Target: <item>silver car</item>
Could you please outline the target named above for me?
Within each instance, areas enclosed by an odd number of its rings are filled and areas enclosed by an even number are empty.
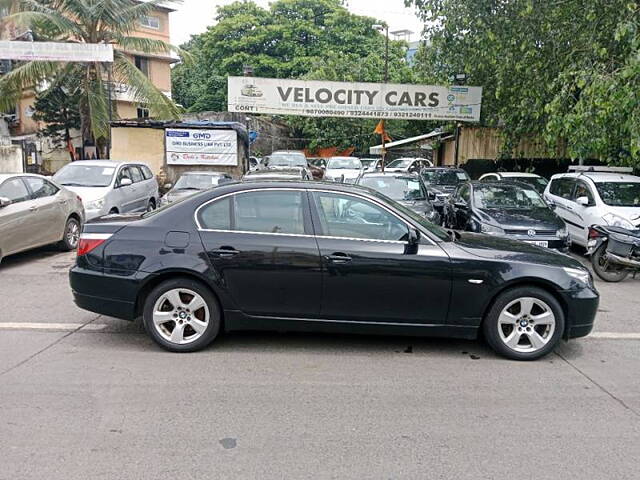
[[[58,243],[65,250],[71,250],[77,247],[84,218],[83,204],[77,195],[44,177],[30,174],[0,174],[0,262],[3,257],[47,244]]]
[[[163,187],[170,190],[163,196],[160,203],[163,205],[177,201],[199,192],[212,188],[219,185],[233,181],[233,178],[227,173],[212,171],[190,171],[182,174],[175,184],[165,184]]]
[[[141,212],[153,210],[157,207],[159,198],[158,185],[156,179],[147,165],[139,163],[116,162],[111,160],[84,160],[70,163],[66,165],[53,176],[54,180],[80,196],[84,205],[87,220],[105,215],[132,212]]]

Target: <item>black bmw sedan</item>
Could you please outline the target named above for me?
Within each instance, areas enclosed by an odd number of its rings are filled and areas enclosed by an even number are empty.
[[[230,183],[141,215],[108,216],[86,224],[81,238],[76,265],[70,271],[70,281],[76,304],[87,310],[129,320],[141,317],[150,336],[162,347],[176,352],[195,351],[211,343],[220,331],[270,329],[444,336],[473,339],[482,331],[493,349],[506,357],[523,360],[536,359],[550,352],[561,339],[585,336],[591,331],[599,300],[589,272],[576,260],[535,246],[480,234],[446,231],[399,204],[371,190],[339,183],[266,182]]]
[[[566,252],[569,247],[568,231],[564,222],[531,186],[517,182],[472,182],[460,185],[445,206],[445,225],[451,228],[489,234],[521,241]]]

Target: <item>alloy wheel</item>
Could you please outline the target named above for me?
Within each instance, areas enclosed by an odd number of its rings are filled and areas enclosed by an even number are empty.
[[[80,227],[77,221],[68,221],[67,228],[65,234],[68,245],[72,248],[75,249],[78,245],[80,233]]]
[[[157,332],[166,340],[175,344],[185,344],[193,342],[202,336],[209,325],[210,313],[206,302],[200,295],[192,290],[184,288],[175,288],[163,293],[154,304],[153,311],[153,325]]]
[[[521,297],[509,303],[501,312],[498,319],[498,331],[500,339],[507,347],[514,351],[524,353],[531,353],[536,352],[545,347],[552,338],[556,327],[556,318],[550,306],[540,299],[532,297]]]

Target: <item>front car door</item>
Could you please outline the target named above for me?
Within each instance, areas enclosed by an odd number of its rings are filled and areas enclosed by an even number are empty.
[[[7,199],[12,203],[4,207],[0,208],[0,259],[4,256],[31,248],[38,245],[38,241],[33,232],[31,215],[35,210],[35,201],[31,199],[31,195],[25,182],[19,177],[13,177],[4,181],[0,186],[0,197]]]
[[[37,239],[37,243],[42,245],[58,241],[62,238],[66,222],[67,204],[68,200],[58,195],[59,188],[43,178],[32,176],[23,177],[29,188],[35,208],[31,214],[31,223],[34,239]]]
[[[451,200],[451,205],[452,213],[451,218],[453,229],[466,230],[470,217],[471,201],[471,188],[470,184],[466,183],[459,186],[455,194]]]
[[[240,310],[247,315],[297,318],[318,317],[321,291],[321,268],[318,247],[313,236],[306,190],[299,189],[283,189],[270,188],[244,191],[217,198],[198,208],[196,215],[200,234],[209,260],[220,280]]]
[[[589,185],[584,180],[576,179],[576,185],[572,195],[572,209],[568,215],[575,224],[575,225],[568,224],[570,233],[571,231],[573,241],[578,244],[586,247],[588,239],[588,232],[590,225],[598,222],[592,219],[592,213],[596,204],[594,193]],[[588,203],[585,206],[577,202],[577,198],[586,198]]]
[[[136,209],[136,201],[137,201],[135,189],[135,184],[127,185],[123,185],[122,181],[126,178],[133,181],[129,166],[122,166],[118,172],[116,179],[114,191],[112,193],[114,201],[112,202],[114,205],[108,208],[117,208],[119,213],[130,212]]]
[[[387,322],[403,324],[437,325],[445,323],[451,286],[448,257],[441,248],[424,236],[417,246],[408,244],[409,232],[413,227],[381,203],[343,192],[311,191],[312,208],[315,232],[323,264],[323,287],[320,313],[323,319],[366,323]]]
[[[578,243],[582,235],[583,226],[580,222],[574,211],[575,203],[573,200],[573,195],[576,184],[576,179],[572,177],[558,177],[552,179],[547,192],[544,197],[555,205],[555,213],[563,219],[567,225],[570,237],[572,241]]]

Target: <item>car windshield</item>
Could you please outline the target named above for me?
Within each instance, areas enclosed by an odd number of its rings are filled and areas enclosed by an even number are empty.
[[[300,167],[307,168],[307,161],[303,154],[289,153],[275,153],[270,156],[266,157],[263,162],[266,166],[271,167]]]
[[[462,170],[424,170],[421,174],[424,181],[429,184],[440,185],[455,185],[462,182],[466,182],[470,180],[466,172]]]
[[[205,190],[217,185],[221,176],[217,175],[199,174],[183,174],[178,180],[173,188],[175,190]]]
[[[387,165],[387,167],[392,168],[403,168],[407,167],[411,164],[413,160],[407,159],[398,159],[391,162]]]
[[[361,169],[362,165],[359,159],[357,158],[343,157],[345,158],[334,157],[330,158],[327,164],[327,169]]]
[[[115,166],[107,166],[85,165],[73,163],[65,166],[54,175],[53,179],[60,184],[64,186],[95,187],[105,187],[111,184],[116,168]]]
[[[360,159],[361,163],[364,168],[367,168],[373,165],[376,161],[375,159]]]
[[[524,209],[547,208],[549,207],[534,189],[523,188],[515,185],[484,185],[480,184],[475,186],[474,191],[474,201],[477,207],[481,209]]]
[[[640,182],[595,182],[595,184],[600,196],[604,203],[610,206],[627,207],[640,207]]]
[[[361,185],[369,187],[381,193],[394,200],[404,201],[411,200],[426,200],[426,194],[419,179],[414,177],[367,176],[364,176],[360,182]]]
[[[517,181],[529,184],[539,192],[543,192],[545,189],[548,182],[545,178],[537,177],[524,176],[522,177],[507,177],[506,180],[510,180]]]

